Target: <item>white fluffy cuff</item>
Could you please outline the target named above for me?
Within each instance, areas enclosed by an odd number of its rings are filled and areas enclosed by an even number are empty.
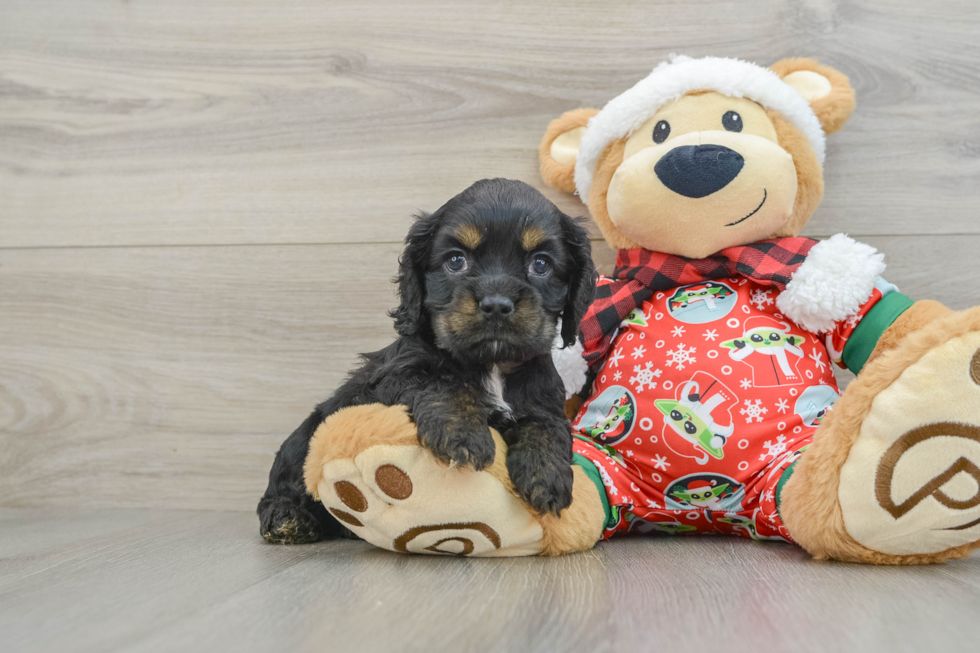
[[[585,384],[587,375],[588,365],[583,357],[584,349],[580,341],[576,340],[575,344],[567,348],[562,349],[562,342],[559,336],[552,348],[552,358],[564,385],[566,401],[581,390]]]
[[[871,246],[856,241],[844,234],[837,234],[815,245],[809,252],[805,261],[793,276],[786,288],[777,298],[776,305],[780,311],[803,328],[813,333],[822,333],[833,330],[835,323],[855,315],[863,304],[871,295],[876,281],[886,267],[883,261],[884,256]]]

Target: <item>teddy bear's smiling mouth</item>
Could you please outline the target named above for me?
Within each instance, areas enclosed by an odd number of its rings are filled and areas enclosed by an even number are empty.
[[[724,225],[727,226],[734,226],[739,224],[743,222],[751,217],[759,211],[765,203],[767,198],[767,189],[764,188],[764,196],[762,200],[758,206],[754,210],[744,217],[734,222]]]

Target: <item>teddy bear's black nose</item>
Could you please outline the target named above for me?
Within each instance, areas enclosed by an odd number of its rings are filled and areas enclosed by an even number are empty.
[[[671,150],[660,159],[655,166],[655,174],[667,188],[683,196],[694,198],[702,198],[723,188],[737,176],[744,165],[744,158],[732,149],[720,145],[707,144],[694,146],[679,146]]]

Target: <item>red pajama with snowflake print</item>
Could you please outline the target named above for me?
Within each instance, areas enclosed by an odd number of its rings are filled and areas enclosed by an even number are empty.
[[[775,494],[782,474],[807,447],[824,416],[839,395],[825,341],[839,352],[859,320],[883,294],[878,288],[855,316],[838,324],[832,333],[819,336],[803,330],[777,311],[775,288],[763,287],[743,277],[703,282],[656,294],[624,320],[598,371],[590,396],[573,420],[574,450],[597,466],[613,513],[603,537],[631,531],[672,533],[725,532],[760,539],[792,540],[776,509]]]

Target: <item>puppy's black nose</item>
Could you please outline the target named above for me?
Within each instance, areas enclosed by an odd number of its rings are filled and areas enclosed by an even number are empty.
[[[479,305],[485,317],[492,318],[500,318],[509,316],[514,311],[514,303],[509,299],[500,295],[493,295],[484,298],[480,301]]]
[[[725,187],[737,176],[744,165],[744,158],[735,151],[720,145],[707,144],[695,146],[678,146],[663,156],[655,166],[655,174],[667,188],[681,195],[692,198],[701,198],[711,194]]]

